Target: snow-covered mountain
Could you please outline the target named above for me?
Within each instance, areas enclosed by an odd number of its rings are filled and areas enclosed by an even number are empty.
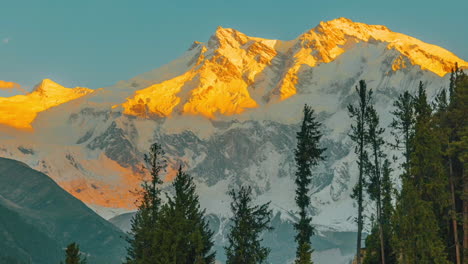
[[[404,90],[415,91],[420,80],[425,84],[431,96],[448,84],[448,74],[457,62],[460,67],[468,67],[468,63],[442,48],[390,30],[384,26],[368,25],[341,18],[323,23],[293,40],[285,41],[251,37],[233,29],[219,28],[206,43],[195,42],[180,58],[165,66],[108,87],[92,90],[81,88],[67,89],[49,80],[44,81],[30,94],[0,99],[0,155],[20,160],[52,177],[59,185],[107,218],[133,209],[135,197],[131,193],[138,185],[142,176],[140,168],[143,155],[154,141],[161,143],[169,158],[170,165],[165,179],[170,182],[176,167],[181,163],[196,179],[202,203],[209,213],[222,219],[229,215],[227,189],[246,183],[253,187],[260,202],[272,200],[272,206],[282,221],[292,219],[294,210],[294,158],[295,136],[305,103],[313,106],[324,125],[324,143],[327,159],[315,172],[312,194],[314,221],[321,232],[355,230],[354,218],[355,210],[349,194],[356,181],[356,167],[350,141],[347,134],[350,123],[346,109],[346,105],[355,101],[354,87],[363,78],[374,91],[377,108],[385,124],[389,123],[393,100]]]

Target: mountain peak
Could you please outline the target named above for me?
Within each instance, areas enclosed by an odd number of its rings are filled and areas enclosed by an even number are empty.
[[[357,30],[377,30],[390,31],[386,26],[380,25],[372,25],[358,22],[354,22],[353,20],[343,17],[342,17],[328,21],[323,21],[319,23],[319,26],[322,27],[327,28],[331,28],[348,31]]]
[[[245,44],[248,40],[250,38],[241,32],[231,28],[224,28],[220,26],[218,26],[215,32],[211,37],[208,43],[208,46],[212,47],[217,46],[219,47],[228,45],[229,46],[237,46]]]
[[[46,79],[48,78],[44,79],[38,84],[34,87],[33,92],[43,93],[47,93],[47,91],[61,89],[65,88],[64,87],[50,79]]]
[[[50,79],[43,79],[38,85],[37,84],[33,90],[33,92],[34,92],[44,96],[58,96],[68,94],[71,92],[79,94],[83,94],[83,95],[92,91],[91,89],[85,88],[83,87],[67,88]]]
[[[385,26],[381,25],[372,25],[353,21],[347,18],[342,17],[336,19],[324,22],[320,22],[318,26],[310,30],[308,33],[314,32],[319,34],[336,35],[341,35],[358,38],[358,39],[366,41],[374,35],[381,35],[383,34],[394,33]]]
[[[350,19],[344,17],[340,17],[329,21],[322,21],[318,24],[324,26],[329,25],[333,25],[342,24],[340,25],[347,24],[354,24],[355,22]]]
[[[450,52],[438,46],[426,43],[410,36],[400,33],[391,31],[387,26],[377,25],[371,25],[350,20],[346,18],[339,18],[326,22],[322,22],[316,27],[300,36],[299,40],[302,40],[304,47],[319,51],[320,57],[325,58],[324,62],[328,62],[333,60],[346,51],[346,46],[350,43],[378,41],[378,42],[387,43],[387,48],[396,50],[409,59],[412,65],[419,65],[421,69],[431,71],[441,77],[450,72],[456,63],[463,67],[467,67],[468,63]]]
[[[3,107],[0,111],[0,124],[4,124],[21,129],[32,129],[31,124],[36,117],[38,113],[67,102],[81,97],[92,92],[93,90],[86,88],[79,87],[73,88],[67,88],[49,79],[44,79],[37,85],[35,87],[31,93],[25,95],[21,95],[5,98],[0,97],[0,101]]]
[[[218,26],[215,32],[215,34],[219,34],[223,35],[227,34],[240,33],[240,32],[232,28],[225,28],[221,26]]]

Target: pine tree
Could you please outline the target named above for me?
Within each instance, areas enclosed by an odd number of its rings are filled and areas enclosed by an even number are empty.
[[[65,264],[86,264],[86,258],[82,258],[82,254],[80,253],[80,249],[78,244],[74,243],[72,243],[68,245],[65,252],[66,257],[65,262]]]
[[[376,227],[378,231],[380,250],[380,259],[382,264],[386,264],[385,246],[386,248],[382,215],[382,166],[383,160],[386,156],[384,153],[383,147],[385,143],[383,136],[385,130],[380,125],[379,117],[373,105],[369,105],[366,112],[365,121],[367,124],[366,140],[369,144],[370,157],[366,164],[366,173],[368,176],[367,192],[371,200],[375,202],[376,208],[375,214],[377,223]]]
[[[394,238],[394,245],[398,253],[398,257],[402,263],[448,263],[446,255],[446,248],[442,239],[441,227],[445,226],[444,215],[447,205],[447,183],[442,164],[442,154],[433,121],[432,110],[427,101],[427,95],[421,82],[417,94],[414,100],[414,110],[415,116],[414,137],[410,140],[409,171],[402,179],[402,190],[398,198],[395,213],[393,218]]]
[[[413,151],[412,143],[414,138],[415,128],[414,98],[407,90],[404,93],[399,95],[398,99],[394,101],[393,105],[396,109],[391,112],[393,115],[393,119],[390,125],[391,130],[391,134],[394,138],[394,143],[389,145],[394,149],[402,151],[404,159],[401,166],[405,169],[400,177],[402,184],[402,189],[399,196],[397,196],[397,204],[394,213],[391,217],[391,229],[393,232],[391,238],[391,245],[394,250],[398,252],[398,258],[402,264],[411,262],[401,262],[404,256],[405,260],[409,258],[403,251],[409,251],[414,252],[414,248],[411,247],[412,232],[406,233],[405,229],[412,231],[410,226],[411,222],[403,210],[412,210],[410,207],[411,202],[406,200],[412,195],[413,189],[406,185],[410,182],[409,178],[410,172],[411,158]]]
[[[272,212],[269,208],[269,203],[261,205],[253,205],[252,196],[252,191],[250,187],[242,187],[237,192],[232,189],[229,193],[232,199],[231,208],[233,215],[231,219],[232,223],[228,236],[228,245],[225,249],[227,258],[226,264],[252,264],[265,263],[270,251],[271,250],[261,245],[262,240],[261,236],[264,231],[272,230],[270,224]]]
[[[367,90],[366,82],[362,79],[359,83],[359,87],[356,86],[356,91],[359,97],[358,106],[348,105],[349,116],[354,122],[351,126],[350,138],[356,143],[355,152],[358,156],[358,167],[359,171],[358,180],[354,188],[352,197],[357,201],[358,209],[358,213],[356,221],[358,226],[357,235],[357,243],[356,260],[357,264],[361,264],[361,248],[362,240],[363,218],[363,190],[365,183],[365,167],[367,159],[367,152],[365,148],[367,144],[366,133],[367,126],[366,121],[367,112],[372,96],[372,90]]]
[[[200,209],[199,197],[196,193],[196,188],[192,177],[188,174],[182,171],[182,167],[180,166],[175,179],[172,184],[175,190],[175,197],[168,197],[168,202],[161,211],[160,216],[157,238],[159,238],[159,246],[162,252],[162,256],[159,263],[167,263],[184,264],[189,263],[210,264],[215,262],[215,254],[212,250],[213,243],[212,240],[213,232],[209,229],[207,221],[205,219],[205,210]]]
[[[165,171],[166,165],[166,160],[164,156],[164,152],[159,144],[155,143],[151,145],[149,154],[145,154],[145,158],[146,167],[150,172],[150,181],[144,180],[142,184],[142,189],[138,191],[140,198],[138,202],[138,210],[132,220],[131,225],[131,232],[129,233],[126,263],[131,264],[153,264],[157,258],[157,254],[160,252],[156,243],[157,239],[155,239],[157,228],[157,224],[161,207],[161,192],[160,185],[163,183],[161,179],[161,173]]]
[[[446,246],[449,250],[449,259],[457,264],[461,264],[460,247],[457,214],[457,204],[460,205],[459,188],[455,187],[457,181],[453,172],[453,158],[449,153],[449,145],[453,138],[451,135],[453,129],[449,121],[449,105],[447,93],[445,89],[442,89],[436,97],[434,120],[436,128],[438,132],[438,137],[442,147],[443,163],[446,175],[448,175],[450,200],[450,209],[448,208],[445,214],[450,217],[451,223],[448,223],[443,232],[445,233],[444,239],[446,240]],[[454,78],[453,72],[450,85],[452,93],[454,93],[453,76]]]
[[[445,172],[442,159],[443,155],[441,142],[434,120],[431,107],[428,102],[424,86],[420,83],[417,95],[415,99],[415,111],[416,115],[415,132],[413,140],[414,151],[411,160],[411,176],[416,188],[421,192],[422,199],[431,202],[433,206],[434,213],[438,218],[440,222],[439,228],[445,226],[445,211],[449,205],[448,178]]]
[[[294,224],[297,233],[295,239],[298,244],[296,255],[296,263],[312,263],[311,258],[312,249],[310,240],[314,232],[310,216],[308,216],[308,212],[310,205],[310,199],[309,195],[312,176],[311,167],[319,164],[317,163],[325,158],[322,155],[326,148],[319,148],[320,140],[322,136],[320,129],[321,124],[317,122],[314,116],[314,112],[309,106],[305,105],[303,110],[304,115],[300,131],[297,134],[298,143],[295,152],[295,157],[297,169],[296,174],[296,195],[295,200],[300,210],[298,222]]]
[[[415,187],[410,179],[403,179],[403,186],[397,203],[395,212],[393,218],[393,228],[395,235],[393,238],[393,244],[397,254],[398,263],[409,264],[415,263],[422,264],[448,264],[444,248],[444,244],[440,238],[438,231],[438,225],[436,217],[433,212],[431,203],[423,200],[417,187]]]

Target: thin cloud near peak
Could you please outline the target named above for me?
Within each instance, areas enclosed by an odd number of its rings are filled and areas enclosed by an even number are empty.
[[[18,83],[6,81],[0,80],[0,90],[4,90],[19,89],[21,87]]]

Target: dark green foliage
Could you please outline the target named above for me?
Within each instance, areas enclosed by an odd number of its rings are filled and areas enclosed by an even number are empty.
[[[366,237],[365,241],[366,247],[366,252],[362,262],[364,264],[381,264],[382,262],[381,255],[379,226],[375,224],[375,220],[373,223],[372,228],[370,234]]]
[[[351,126],[350,138],[355,142],[355,152],[358,156],[358,163],[359,171],[358,180],[354,188],[352,197],[356,200],[358,207],[358,214],[356,221],[358,225],[357,238],[357,264],[361,263],[360,251],[361,251],[363,220],[363,190],[365,183],[365,169],[367,161],[367,153],[365,148],[368,143],[367,140],[367,124],[366,119],[367,113],[372,97],[372,90],[367,88],[365,81],[361,80],[358,87],[355,88],[358,95],[358,106],[348,105],[348,109],[349,115],[353,122]]]
[[[442,150],[431,107],[428,102],[425,90],[421,82],[418,91],[413,101],[415,117],[414,135],[409,142],[410,149],[408,166],[409,172],[405,172],[402,178],[403,187],[397,202],[393,223],[394,237],[393,242],[398,258],[403,263],[448,263],[446,253],[447,249],[444,243],[444,227],[448,224],[446,214],[449,201],[447,176],[443,167]]]
[[[67,246],[65,254],[66,255],[65,264],[86,264],[86,259],[83,257],[81,255],[79,246],[75,243],[72,243]]]
[[[427,100],[426,93],[421,82],[415,100],[415,111],[416,115],[415,134],[413,141],[414,152],[411,157],[411,175],[414,185],[421,193],[423,199],[432,202],[435,214],[439,219],[443,221],[445,210],[449,205],[448,182],[448,178],[443,166],[443,155],[441,141],[433,119],[432,110]]]
[[[295,238],[298,245],[296,253],[296,263],[311,263],[311,256],[312,250],[310,242],[311,236],[315,233],[308,212],[310,205],[310,199],[309,195],[312,176],[311,167],[319,164],[317,163],[325,158],[322,155],[325,150],[319,146],[320,140],[322,136],[320,129],[321,124],[315,120],[314,112],[309,106],[304,105],[304,115],[300,131],[297,134],[298,143],[295,152],[295,157],[297,169],[295,182],[297,187],[295,201],[299,208],[299,218],[298,222],[294,224],[297,234]]]
[[[158,246],[155,242],[157,223],[161,207],[161,193],[160,186],[162,182],[159,175],[166,169],[166,161],[164,156],[164,152],[159,144],[156,143],[150,146],[150,153],[145,156],[146,167],[150,172],[151,177],[150,181],[144,180],[142,185],[142,189],[138,191],[140,198],[138,206],[138,210],[132,221],[130,236],[128,240],[129,244],[127,251],[127,258],[126,263],[133,264],[153,264],[158,252]]]
[[[449,121],[449,105],[448,96],[446,90],[442,89],[437,96],[435,101],[434,108],[436,111],[434,114],[434,124],[441,147],[443,167],[444,171],[448,178],[449,189],[448,192],[449,194],[450,208],[446,208],[444,213],[444,219],[451,218],[448,224],[441,223],[441,232],[445,241],[446,247],[448,250],[448,257],[450,261],[459,264],[461,263],[458,220],[457,222],[457,210],[460,206],[460,199],[459,195],[460,191],[460,184],[456,184],[460,180],[455,180],[453,166],[454,163],[456,163],[449,153],[449,147],[450,143],[453,139],[452,132],[452,128]],[[453,93],[456,90],[452,90]]]
[[[393,242],[398,257],[399,263],[443,264],[447,263],[444,245],[438,233],[438,225],[437,220],[433,212],[431,203],[427,201],[422,200],[419,192],[410,180],[403,180],[403,186],[393,219],[393,226],[395,234]]]
[[[311,254],[313,251],[311,247],[310,243],[303,243],[298,246],[298,250],[297,250],[295,263],[298,264],[308,264],[313,263],[311,258]]]
[[[228,236],[228,245],[225,249],[227,258],[227,264],[252,264],[265,263],[269,253],[269,249],[261,245],[262,240],[261,236],[264,231],[268,230],[272,230],[270,224],[272,212],[269,208],[269,203],[261,205],[253,205],[252,196],[252,191],[250,187],[242,187],[237,191],[231,190],[228,194],[232,197],[231,208],[233,215],[231,219],[232,223]]]
[[[211,264],[215,262],[215,254],[212,250],[213,243],[212,240],[213,232],[209,229],[207,221],[205,219],[205,210],[200,209],[199,198],[195,190],[195,185],[191,176],[183,171],[180,166],[177,175],[172,184],[175,190],[175,197],[168,197],[168,203],[164,205],[159,217],[159,224],[156,238],[160,252],[157,263],[166,263],[185,264],[189,263],[204,264]]]
[[[456,250],[451,252],[451,258],[457,260],[457,248],[458,252],[459,263],[466,263],[468,260],[468,182],[466,174],[468,158],[468,121],[468,76],[456,65],[452,73],[449,91],[449,102],[446,110],[439,107],[440,125],[447,142],[446,146],[444,150],[446,165],[446,170],[449,175],[451,198],[451,206],[450,215],[452,219],[451,234],[447,242],[456,245],[449,247]]]

